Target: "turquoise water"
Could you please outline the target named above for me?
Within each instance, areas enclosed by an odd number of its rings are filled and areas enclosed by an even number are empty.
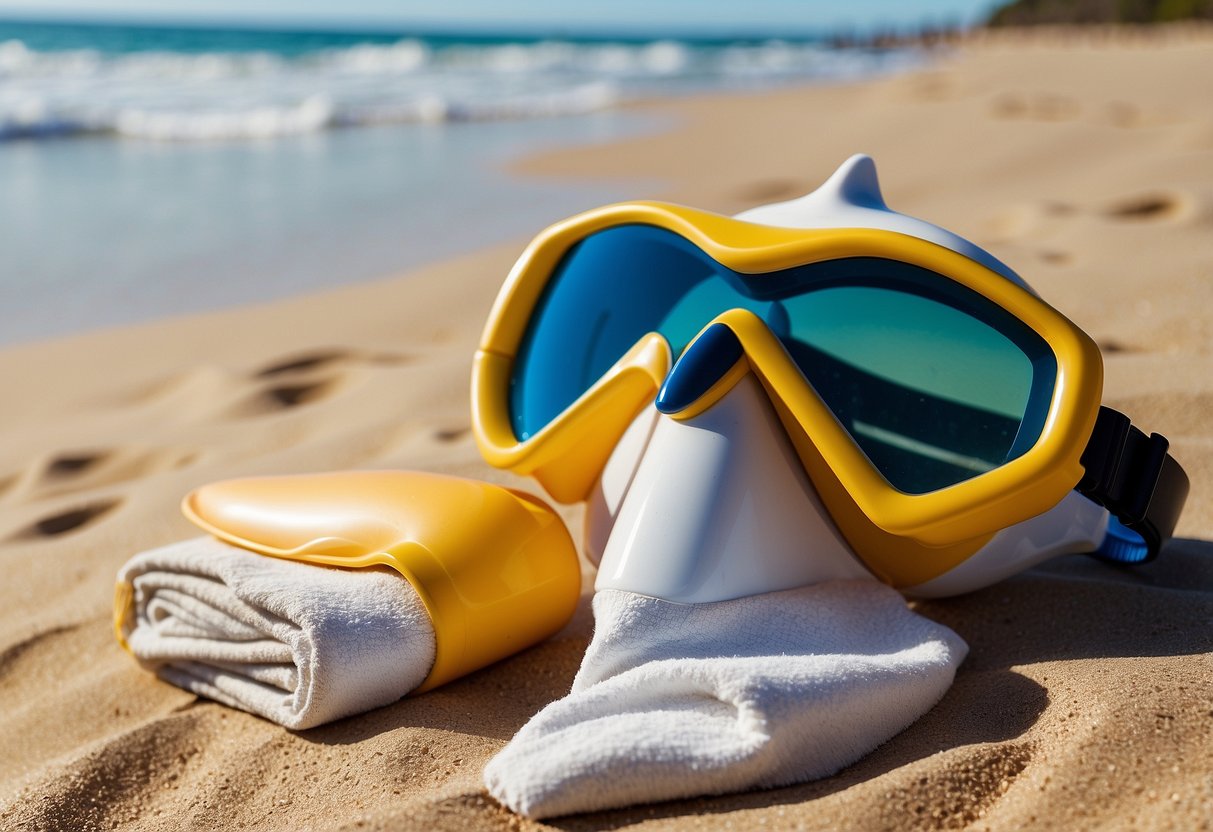
[[[399,125],[278,138],[270,142],[152,143],[94,137],[52,142],[13,142],[0,146],[0,344],[35,340],[87,329],[276,298],[377,277],[516,237],[524,238],[560,218],[596,205],[654,191],[647,183],[583,184],[507,176],[499,167],[512,156],[562,144],[608,140],[652,127],[651,122],[609,112],[579,117],[475,124]]]
[[[618,110],[617,103],[640,97],[837,79],[897,70],[918,60],[907,52],[837,52],[814,42],[549,39],[443,35],[0,23],[0,343],[11,343],[115,324],[272,298],[381,275],[535,231],[561,216],[610,200],[654,195],[659,183],[572,183],[514,178],[501,172],[509,159],[555,146],[613,139],[660,126]]]

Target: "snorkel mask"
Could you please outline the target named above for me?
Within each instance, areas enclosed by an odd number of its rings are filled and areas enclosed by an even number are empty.
[[[1159,434],[1146,436],[1118,412],[1102,406],[1102,360],[1096,344],[994,257],[950,232],[886,208],[870,157],[854,156],[812,195],[728,217],[658,202],[623,203],[587,212],[546,229],[524,251],[497,298],[476,356],[472,379],[473,429],[488,462],[535,478],[560,502],[587,501],[590,555],[604,554],[597,584],[684,601],[719,600],[837,577],[870,575],[914,595],[945,595],[977,589],[1054,555],[1084,550],[1128,564],[1150,560],[1171,535],[1188,491],[1188,479]]]

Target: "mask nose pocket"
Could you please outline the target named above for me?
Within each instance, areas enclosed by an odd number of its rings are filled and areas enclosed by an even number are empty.
[[[744,357],[744,350],[735,333],[728,327],[722,324],[713,324],[691,343],[670,372],[656,398],[656,407],[662,413],[672,415],[685,411],[725,379]]]

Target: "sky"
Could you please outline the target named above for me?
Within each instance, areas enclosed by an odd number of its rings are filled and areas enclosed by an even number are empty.
[[[176,22],[249,23],[294,26],[371,26],[389,28],[419,27],[592,32],[598,31],[756,33],[769,34],[850,30],[866,31],[880,27],[912,27],[925,23],[971,24],[980,21],[997,0],[733,0],[615,0],[595,3],[572,0],[451,0],[181,0],[9,0],[0,0],[0,17]]]

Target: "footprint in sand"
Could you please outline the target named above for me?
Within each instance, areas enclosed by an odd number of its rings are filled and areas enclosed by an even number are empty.
[[[66,478],[74,476],[90,469],[105,459],[107,455],[105,452],[83,452],[85,453],[64,454],[56,457],[49,462],[46,467],[46,476],[50,479]]]
[[[269,363],[253,372],[251,377],[254,382],[274,382],[268,386],[262,387],[234,407],[229,414],[239,418],[259,416],[293,409],[330,398],[339,392],[348,372],[359,365],[395,366],[412,362],[410,356],[386,353],[372,353],[336,348],[330,348],[288,356]]]
[[[270,378],[282,375],[314,371],[348,359],[352,356],[348,351],[336,349],[322,350],[282,359],[271,363],[254,372],[254,378]]]
[[[408,363],[412,360],[409,356],[386,353],[367,353],[337,348],[319,350],[286,357],[270,363],[255,372],[254,377],[259,379],[270,378],[283,375],[309,372],[330,367],[335,364],[350,363],[361,363],[381,365],[395,365]]]
[[[288,384],[280,385],[268,388],[260,394],[263,402],[270,405],[270,409],[288,409],[320,400],[329,396],[336,386],[336,379],[316,383]]]
[[[238,418],[257,417],[294,409],[329,398],[340,388],[341,377],[337,376],[316,382],[276,384],[257,391],[230,410],[229,414]]]
[[[1069,223],[1130,223],[1137,224],[1196,221],[1198,214],[1192,196],[1158,189],[1127,196],[1099,208],[1082,208],[1058,201],[1040,201],[1009,206],[984,223],[984,237],[995,243],[1024,243],[1053,241],[1065,235]],[[1075,259],[1072,252],[1055,244],[1040,247],[1036,253],[1042,262],[1056,266],[1070,265]],[[1213,217],[1213,208],[1208,213]]]
[[[985,223],[985,236],[996,242],[1006,242],[1028,237],[1040,235],[1044,232],[1056,230],[1060,219],[1074,215],[1078,210],[1068,203],[1052,200],[1039,201],[1015,205],[1003,210]],[[1065,256],[1065,252],[1053,252]]]
[[[10,540],[21,541],[33,541],[56,537],[81,529],[92,524],[121,505],[122,499],[108,499],[94,502],[45,516],[41,518],[10,536]]]
[[[339,391],[344,373],[338,366],[351,360],[351,352],[334,349],[317,351],[288,357],[270,363],[254,371],[251,377],[256,382],[271,381],[235,405],[229,414],[239,418],[255,417],[291,410],[329,398]]]
[[[252,375],[252,379],[256,384],[254,391],[248,392],[248,378],[219,367],[203,366],[192,368],[123,398],[120,403],[127,407],[154,408],[172,420],[196,420],[200,413],[218,413],[241,418],[277,412],[319,400],[335,390],[337,377],[313,378],[308,375],[312,369],[324,369],[326,362],[318,358],[305,360],[301,359],[271,366]]]
[[[1052,93],[1031,93],[1020,91],[1005,91],[994,96],[990,103],[990,114],[996,119],[1044,122],[1060,122],[1074,120],[1084,116],[1087,121],[1120,129],[1133,129],[1172,126],[1178,124],[1183,120],[1178,114],[1156,109],[1144,108],[1131,102],[1116,100],[1104,103],[1088,102],[1082,104],[1076,99]]]
[[[1017,92],[1006,92],[995,97],[991,105],[991,112],[995,118],[1011,120],[1024,120],[1042,122],[1058,122],[1076,119],[1080,113],[1080,107],[1077,101],[1068,97],[1049,93],[1028,94]]]
[[[410,363],[412,356],[383,352],[362,351],[339,348],[323,348],[289,355],[270,362],[246,375],[213,365],[196,366],[120,396],[115,403],[125,407],[154,407],[171,419],[187,413],[192,418],[202,411],[211,412],[218,410],[240,417],[274,412],[317,401],[334,392],[341,371],[358,366],[393,366]],[[246,391],[250,379],[258,388],[251,396]],[[238,398],[243,399],[232,407],[231,402]]]
[[[0,484],[0,496],[27,502],[31,502],[143,478],[162,471],[178,470],[194,464],[201,458],[197,451],[187,448],[150,448],[128,447],[118,448],[63,451],[35,460],[22,472],[12,476]]]
[[[432,435],[439,443],[452,443],[460,440],[470,434],[470,427],[459,427],[457,428],[449,428],[436,430]]]
[[[1143,351],[1139,348],[1115,339],[1097,339],[1097,344],[1102,354],[1106,355],[1115,354],[1125,354],[1139,352]]]
[[[1189,213],[1186,199],[1176,194],[1161,192],[1152,192],[1129,197],[1116,202],[1104,209],[1103,216],[1120,221],[1145,222],[1178,219]]]
[[[1051,265],[1062,266],[1069,264],[1073,260],[1073,256],[1069,252],[1058,250],[1043,250],[1038,253],[1038,257],[1044,262]]]

